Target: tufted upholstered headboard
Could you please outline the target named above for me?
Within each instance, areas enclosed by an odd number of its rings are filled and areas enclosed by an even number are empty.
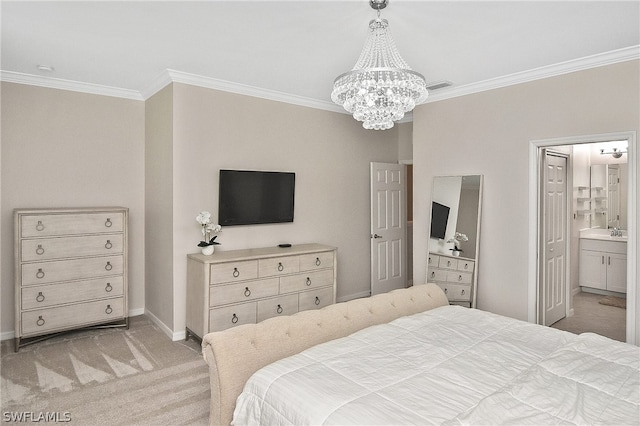
[[[436,284],[425,284],[365,298],[331,305],[319,310],[303,311],[293,315],[272,318],[256,324],[247,324],[220,332],[210,333],[204,336],[202,343],[204,358],[209,366],[211,391],[210,425],[227,425],[231,423],[236,401],[246,382],[254,372],[267,365],[321,343],[346,336],[369,326],[389,322],[400,317],[424,311],[448,304],[447,298],[441,289]]]

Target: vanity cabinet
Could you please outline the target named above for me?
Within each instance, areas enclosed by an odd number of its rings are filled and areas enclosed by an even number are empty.
[[[191,254],[187,256],[187,304],[186,339],[191,335],[201,338],[209,332],[220,331],[243,324],[254,323],[280,315],[290,315],[303,310],[317,309],[335,303],[337,261],[335,247],[316,244],[303,244],[285,248],[278,247],[228,251],[217,251],[214,255]]]
[[[472,286],[475,267],[475,261],[473,259],[429,253],[428,259],[427,278],[427,282],[435,283],[441,287],[447,296],[450,303],[471,307],[472,301]]]
[[[128,209],[120,207],[107,208],[57,209],[18,209],[14,211],[15,253],[15,350],[30,342],[40,340],[47,335],[76,328],[99,325],[128,326],[127,291],[127,237]]]
[[[601,240],[582,238],[580,241],[580,268],[579,273],[580,285],[584,287],[621,293],[626,293],[627,284],[626,281],[627,267],[626,242]]]

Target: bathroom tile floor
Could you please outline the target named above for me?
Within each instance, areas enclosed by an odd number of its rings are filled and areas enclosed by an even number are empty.
[[[626,341],[626,309],[612,306],[602,305],[597,302],[605,296],[585,292],[581,292],[573,296],[573,301],[574,315],[560,320],[552,325],[551,327],[579,334],[585,332],[592,332],[620,341]]]

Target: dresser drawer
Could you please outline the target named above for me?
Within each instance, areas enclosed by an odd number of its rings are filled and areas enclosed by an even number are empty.
[[[115,321],[124,317],[124,297],[55,307],[30,311],[22,312],[21,317],[21,327],[23,336],[27,336],[31,334],[41,334],[74,327],[81,325],[84,326],[102,322]]]
[[[328,268],[332,268],[334,261],[334,256],[333,252],[321,252],[323,253],[307,254],[299,256],[300,266],[300,271],[307,271]]]
[[[309,272],[305,274],[299,274],[280,278],[280,293],[287,293],[327,286],[333,284],[333,270],[323,270],[319,271]]]
[[[219,284],[254,279],[258,278],[258,261],[247,261],[213,264],[210,267],[210,284]]]
[[[439,267],[440,256],[432,254],[429,254],[428,257],[427,267],[432,267],[436,268]]]
[[[448,271],[443,269],[438,269],[429,267],[428,270],[427,278],[427,282],[446,281],[447,279]]]
[[[457,270],[471,273],[474,271],[474,267],[475,263],[474,261],[459,259],[457,265]]]
[[[211,307],[240,302],[249,301],[254,299],[278,295],[279,278],[272,278],[272,279],[249,281],[235,284],[231,284],[216,286],[211,286],[209,290],[210,294],[209,298]]]
[[[333,303],[333,288],[331,287],[324,288],[298,293],[298,307],[299,311],[309,310],[314,309],[318,309],[329,305]]]
[[[21,217],[21,237],[26,238],[30,237],[49,236],[56,236],[74,234],[107,233],[112,232],[122,232],[124,229],[124,214],[121,212],[103,212],[99,213],[61,214],[25,215]]]
[[[470,301],[471,293],[471,289],[470,285],[463,285],[446,283],[437,283],[443,290],[447,296],[448,300],[453,301]]]
[[[438,265],[440,268],[457,270],[457,260],[447,257],[440,257],[439,260],[439,265]]]
[[[291,295],[283,296],[271,299],[262,300],[257,302],[257,321],[259,322],[269,318],[281,315],[291,315],[298,312],[298,294],[293,294]]]
[[[470,284],[472,280],[472,273],[452,271],[448,271],[447,274],[447,280],[448,282],[464,284]]]
[[[31,263],[22,265],[22,285],[29,285],[49,283],[61,281],[76,280],[103,276],[118,275],[122,275],[124,268],[124,260],[122,255],[118,256],[110,256],[80,259]]]
[[[275,276],[299,272],[300,268],[300,263],[299,256],[285,256],[287,257],[268,258],[259,260],[259,277],[266,277]]]
[[[21,306],[23,310],[26,310],[51,306],[91,300],[101,298],[119,296],[123,295],[124,281],[122,276],[117,277],[113,277],[46,285],[42,286],[31,286],[23,287],[21,291]]]
[[[123,234],[106,234],[104,235],[93,235],[23,240],[21,243],[21,255],[22,261],[29,262],[27,261],[47,260],[72,257],[79,257],[101,255],[106,255],[123,252]]]
[[[221,331],[236,326],[244,324],[256,323],[256,302],[250,302],[231,306],[211,309],[209,317],[210,325],[209,332]]]

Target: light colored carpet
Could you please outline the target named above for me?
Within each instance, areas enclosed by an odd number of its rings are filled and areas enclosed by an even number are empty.
[[[599,300],[599,304],[621,308],[626,309],[626,300],[627,299],[618,297],[612,296],[605,296]]]
[[[26,412],[32,417],[55,416],[59,419],[70,419],[73,424],[90,425],[187,425],[208,423],[210,394],[208,369],[202,357],[199,344],[193,341],[173,342],[145,316],[131,318],[129,330],[119,329],[104,329],[69,333],[21,349],[15,354],[12,341],[2,342],[1,374],[1,396],[3,423],[12,416],[19,416]]]
[[[626,341],[626,310],[611,306],[603,305],[599,303],[603,296],[598,294],[594,294],[585,292],[580,292],[572,297],[574,315],[570,317],[564,318],[552,325],[551,327],[556,328],[578,334],[586,332],[593,332],[612,339],[620,341]]]

